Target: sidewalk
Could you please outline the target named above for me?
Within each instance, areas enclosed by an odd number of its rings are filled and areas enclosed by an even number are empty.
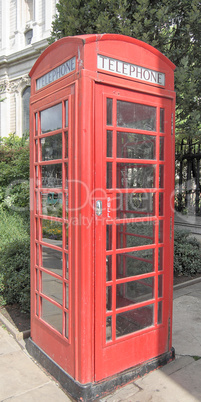
[[[114,393],[100,399],[101,402],[188,402],[201,401],[201,282],[191,281],[190,285],[184,284],[174,288],[173,341],[173,345],[176,352],[176,359],[172,362],[160,369],[156,370],[141,378],[119,389]],[[40,402],[49,402],[53,401],[64,402],[72,401],[60,387],[59,384],[32,359],[24,347],[24,341],[16,341],[3,324],[0,327],[0,402],[6,401],[21,402],[25,401],[34,402],[40,400]],[[2,322],[4,318],[0,315],[0,319]]]

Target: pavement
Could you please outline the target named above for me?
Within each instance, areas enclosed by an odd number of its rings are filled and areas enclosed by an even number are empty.
[[[188,402],[201,401],[201,281],[197,279],[174,287],[173,314],[173,344],[176,354],[176,359],[165,366],[150,373],[138,379],[119,389],[112,394],[100,399],[98,402]],[[34,402],[40,400],[40,402],[56,402],[67,402],[72,400],[56,381],[28,354],[23,337],[13,329],[6,319],[0,313],[0,321],[3,323],[0,326],[0,402],[6,401],[21,402],[25,401]]]

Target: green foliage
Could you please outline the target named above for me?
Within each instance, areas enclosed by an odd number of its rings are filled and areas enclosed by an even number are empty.
[[[79,0],[60,0],[57,4],[57,14],[52,25],[51,42],[66,36],[97,33],[116,33],[131,36],[146,42],[155,47],[167,56],[176,65],[175,78],[175,88],[177,96],[176,111],[176,135],[179,141],[183,138],[199,138],[201,131],[201,108],[200,99],[201,77],[201,4],[199,0],[182,0],[178,1],[174,0],[107,0],[99,1],[91,0],[87,1]]]
[[[11,213],[10,211],[6,211],[0,208],[0,294],[3,298],[5,304],[9,304],[18,303],[23,311],[29,311],[30,305],[30,248],[29,227],[29,223],[16,213]]]
[[[0,146],[0,204],[4,206],[4,208],[12,209],[16,211],[29,211],[29,145],[27,139],[23,137],[20,138],[12,134],[7,138],[1,139]]]
[[[197,273],[201,273],[201,249],[200,244],[195,237],[191,237],[189,232],[185,230],[180,230],[176,229],[174,237],[174,273],[176,276],[183,275],[188,276],[192,276]]]

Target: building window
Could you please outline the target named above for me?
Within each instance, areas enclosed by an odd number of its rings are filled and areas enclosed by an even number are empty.
[[[27,45],[31,44],[32,39],[33,35],[33,29],[31,29],[25,32],[25,45]]]
[[[24,134],[29,131],[29,109],[30,91],[30,87],[26,87],[22,94],[22,134]]]

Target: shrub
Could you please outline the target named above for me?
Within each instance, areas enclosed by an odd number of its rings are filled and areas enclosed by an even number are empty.
[[[29,229],[28,231],[29,224],[21,217],[16,213],[14,213],[0,209],[0,293],[5,304],[13,304],[18,303],[20,306],[22,311],[29,311],[30,307],[30,246]]]
[[[192,276],[197,273],[201,273],[201,248],[200,244],[195,237],[191,237],[189,232],[185,230],[180,230],[176,229],[174,237],[174,273],[176,276],[183,275],[188,276]]]

